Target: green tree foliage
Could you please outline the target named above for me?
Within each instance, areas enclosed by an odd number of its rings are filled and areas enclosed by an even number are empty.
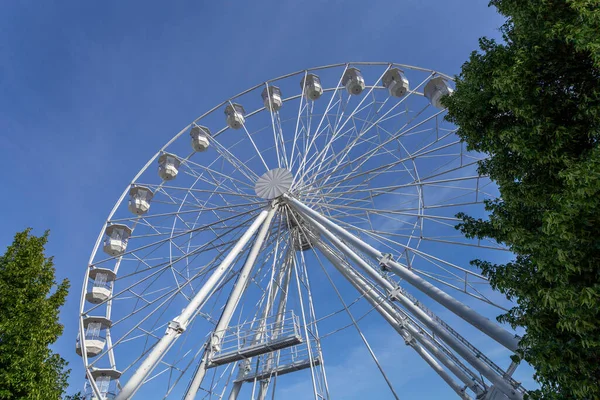
[[[487,153],[490,157],[480,165],[480,172],[489,175],[499,186],[501,198],[487,203],[489,218],[482,220],[459,214],[464,221],[456,227],[469,237],[492,238],[507,245],[517,255],[512,262],[500,265],[483,260],[474,261],[490,279],[491,285],[516,302],[516,306],[498,319],[526,329],[519,355],[534,367],[542,388],[530,397],[549,399],[600,399],[600,146],[600,2],[596,0],[495,0],[489,3],[508,19],[501,29],[503,43],[485,38],[480,39],[480,52],[473,52],[457,78],[455,94],[443,100],[449,109],[448,120],[459,126],[458,133],[471,150]]]
[[[0,258],[0,399],[5,400],[21,399],[42,400],[60,399],[66,389],[68,373],[65,360],[50,350],[49,346],[57,340],[63,329],[58,320],[59,308],[64,304],[70,283],[66,279],[58,285],[55,280],[53,260],[45,256],[44,249],[48,236],[48,232],[40,237],[33,236],[28,229],[15,235],[14,241]]]

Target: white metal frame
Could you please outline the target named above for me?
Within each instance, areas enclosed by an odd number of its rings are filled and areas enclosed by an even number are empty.
[[[452,78],[435,71],[401,64],[360,62],[336,64],[288,74],[253,87],[217,105],[180,131],[149,160],[129,185],[146,185],[154,194],[149,212],[133,217],[123,212],[130,186],[125,189],[111,211],[94,246],[84,278],[80,310],[80,332],[85,318],[103,311],[113,327],[106,332],[106,349],[94,359],[81,352],[88,380],[97,397],[102,396],[91,374],[94,370],[113,369],[123,382],[116,400],[130,399],[141,387],[160,379],[169,383],[164,397],[175,396],[183,384],[185,400],[200,398],[200,391],[214,392],[235,399],[241,391],[243,369],[259,360],[258,356],[228,367],[209,368],[223,333],[238,317],[258,326],[269,317],[282,323],[285,310],[297,308],[302,324],[302,336],[308,349],[313,398],[330,399],[322,340],[345,326],[323,335],[318,332],[322,324],[338,312],[322,318],[315,309],[312,290],[314,272],[308,270],[323,256],[360,294],[349,302],[321,263],[322,271],[350,322],[346,327],[355,327],[394,397],[400,398],[361,329],[352,305],[363,300],[378,312],[460,398],[482,397],[498,390],[511,399],[521,399],[525,391],[511,376],[513,368],[505,372],[442,319],[425,307],[401,286],[406,282],[512,352],[517,349],[519,339],[444,290],[459,291],[461,296],[502,308],[484,289],[488,280],[477,271],[432,251],[432,246],[491,252],[506,250],[496,244],[474,241],[448,233],[458,221],[451,212],[478,206],[495,195],[494,186],[475,170],[481,155],[468,153],[450,126],[443,126],[444,110],[432,109],[421,90],[433,77]],[[266,170],[288,168],[294,177],[290,192],[271,202],[256,197],[253,184]],[[92,306],[84,299],[90,283],[89,271],[96,266],[112,270],[116,275],[111,298]],[[98,252],[107,224],[127,224],[133,232],[126,251],[115,258]],[[401,68],[413,82],[403,98],[391,98],[381,79],[392,68]],[[150,167],[165,153],[174,154],[181,163],[175,180],[160,181]],[[185,133],[196,124],[210,126],[209,148],[201,153],[191,152]],[[360,67],[367,85],[359,96],[349,96],[340,82],[350,67]],[[235,102],[246,106],[245,122],[239,130],[228,129],[221,110]],[[321,75],[322,95],[317,101],[308,101],[298,83],[310,73]],[[275,376],[252,383],[252,395],[262,400],[275,391],[279,377]],[[280,110],[267,110],[259,94],[274,86],[281,88],[283,104]],[[304,252],[295,251],[291,223],[311,238],[312,249]],[[196,344],[189,343],[202,329],[213,334]],[[270,366],[277,367],[279,350],[266,357]],[[214,375],[208,388],[202,386],[209,372]]]

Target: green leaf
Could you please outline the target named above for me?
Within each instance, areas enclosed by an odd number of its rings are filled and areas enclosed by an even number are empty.
[[[462,214],[457,215],[463,221],[455,227],[468,238],[490,238],[509,247],[515,254],[514,261],[498,265],[480,259],[474,262],[490,280],[491,286],[516,302],[515,307],[499,317],[500,321],[526,328],[517,356],[534,366],[541,389],[529,395],[536,399],[600,399],[600,271],[600,33],[600,8],[597,0],[493,0],[489,3],[507,18],[501,29],[503,42],[480,38],[480,51],[473,52],[456,79],[456,89],[453,95],[442,99],[448,110],[447,119],[459,126],[458,133],[469,149],[489,154],[489,158],[481,163],[479,169],[497,183],[502,198],[486,202],[487,219],[478,219]]]

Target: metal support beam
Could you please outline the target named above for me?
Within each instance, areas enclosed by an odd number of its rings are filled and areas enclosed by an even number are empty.
[[[131,398],[140,387],[143,382],[159,363],[174,343],[181,335],[185,330],[193,315],[197,313],[200,308],[221,279],[229,270],[233,262],[266,219],[268,214],[268,210],[263,210],[256,218],[251,225],[234,246],[202,287],[179,315],[170,322],[164,335],[155,345],[132,376],[123,387],[115,399],[116,400],[126,400]]]
[[[416,340],[418,340],[423,343],[424,336],[409,324],[403,323],[402,319],[396,316],[396,312],[386,299],[381,296],[371,285],[358,274],[347,266],[322,243],[318,242],[313,245],[320,250],[330,262],[355,288],[359,293],[364,294],[366,299],[379,313],[403,338],[406,344],[414,349],[432,368],[457,394],[461,399],[471,399],[465,392],[465,388],[460,386],[439,364]],[[429,350],[433,349],[437,358],[446,366],[451,366],[450,370],[458,377],[462,380],[466,387],[470,387],[477,395],[484,391],[463,372],[448,358],[444,355],[429,342]]]
[[[298,200],[286,194],[284,196],[288,203],[298,212],[305,217],[318,222],[337,235],[342,239],[379,262],[382,267],[388,269],[405,280],[418,289],[487,335],[513,352],[518,349],[519,337],[509,332],[446,293],[411,271],[408,267],[396,262],[389,257],[350,233],[346,230],[304,204]]]
[[[276,314],[275,332],[279,332],[284,314],[286,306],[289,283],[291,278],[292,265],[291,262],[288,266],[283,279],[283,282],[279,296]],[[258,396],[258,400],[265,400],[267,394],[270,381],[270,377],[266,379],[261,381]],[[273,357],[269,357],[268,362],[268,370],[273,364]]]
[[[204,355],[196,370],[193,378],[188,388],[184,397],[185,400],[192,400],[194,399],[207,371],[208,363],[213,352],[220,347],[224,333],[227,328],[243,294],[248,284],[250,277],[250,273],[261,250],[270,228],[272,220],[278,206],[274,205],[269,211],[267,216],[260,230],[257,235],[250,251],[243,266],[240,271],[239,276],[229,296],[224,309],[215,329]]]
[[[269,314],[275,298],[280,289],[281,288],[285,288],[286,292],[280,294],[283,296],[287,296],[287,285],[289,284],[289,280],[291,276],[291,265],[286,257],[286,263],[281,275],[278,279],[279,281],[269,294],[267,300],[263,314],[263,321],[265,321]],[[243,378],[245,374],[245,370],[252,359],[248,359],[243,361],[238,364],[239,368],[238,374],[236,380],[235,380],[228,398],[230,400],[236,400],[240,392],[244,382]],[[262,333],[262,329],[259,329],[257,334],[254,339],[254,343],[260,341]]]
[[[461,399],[466,400],[470,400],[473,398],[466,393],[465,392],[465,388],[458,385],[454,380],[440,365],[432,355],[427,352],[424,348],[417,344],[415,338],[411,337],[405,339],[406,344],[412,347],[427,363],[431,367],[457,394]]]
[[[427,326],[446,343],[451,347],[479,372],[490,380],[504,393],[511,399],[521,400],[523,395],[514,388],[501,376],[500,376],[485,363],[479,359],[476,355],[436,321],[415,305],[407,298],[399,292],[395,297],[407,310]],[[314,226],[317,231],[328,239],[340,250],[363,270],[369,274],[376,282],[389,292],[394,291],[394,286],[388,281],[381,276],[367,263],[351,249],[322,225],[307,215],[304,215],[309,219],[309,223]]]

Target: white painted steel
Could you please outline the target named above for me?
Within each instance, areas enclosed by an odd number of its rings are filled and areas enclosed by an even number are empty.
[[[484,392],[475,379],[470,377],[448,357],[442,353],[436,345],[408,321],[406,317],[402,318],[396,310],[389,304],[389,300],[380,295],[368,282],[342,262],[323,243],[318,243],[316,246],[342,275],[362,294],[364,294],[366,299],[377,311],[405,340],[407,345],[411,346],[455,391],[459,396],[464,398],[464,388],[460,387],[446,372],[440,369],[437,363],[431,364],[432,355],[445,366],[468,387],[478,396]],[[425,352],[421,346],[413,341],[416,340],[426,348]],[[471,377],[476,377],[472,372]]]
[[[263,210],[213,273],[202,288],[178,316],[173,319],[164,335],[158,342],[126,384],[117,395],[116,400],[124,400],[128,399],[134,395],[141,385],[143,381],[152,371],[164,356],[174,342],[186,328],[192,316],[198,312],[200,306],[228,270],[234,260],[267,217],[269,211]]]
[[[255,263],[257,257],[263,245],[271,224],[277,205],[274,205],[269,211],[257,235],[244,265],[240,271],[238,279],[228,299],[210,342],[205,350],[206,354],[203,358],[196,371],[189,387],[185,395],[185,400],[193,400],[204,378],[207,368],[207,362],[213,350],[219,348],[225,330],[229,325],[230,321],[243,293],[247,286],[250,278],[250,273]]]
[[[417,318],[443,340],[479,372],[491,381],[504,393],[512,400],[519,400],[523,398],[522,394],[514,388],[501,376],[500,376],[446,330],[435,320],[415,305],[408,298],[398,294],[395,298],[413,315]],[[368,264],[351,249],[340,240],[328,231],[325,227],[315,220],[311,220],[311,224],[324,236],[325,236],[340,250],[385,289],[390,292],[394,290],[393,285],[382,277]]]
[[[377,261],[439,303],[469,323],[513,352],[517,350],[518,346],[519,338],[499,326],[425,280],[414,273],[404,266],[394,261],[372,246],[366,243],[339,226],[308,207],[296,199],[290,196],[285,196],[289,203],[299,212],[308,217],[317,221],[366,254],[372,257]]]

